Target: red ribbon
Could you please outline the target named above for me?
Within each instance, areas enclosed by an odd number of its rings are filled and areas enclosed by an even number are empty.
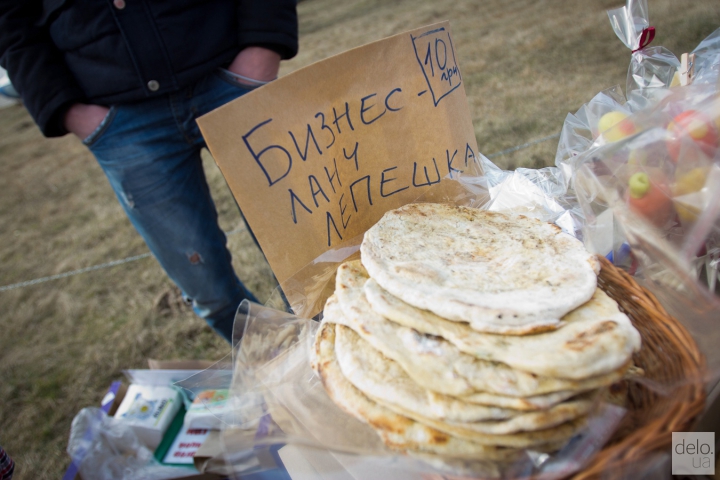
[[[644,48],[650,44],[653,40],[655,36],[655,28],[651,26],[650,27],[644,28],[641,34],[640,40],[638,48],[631,52],[634,53]]]

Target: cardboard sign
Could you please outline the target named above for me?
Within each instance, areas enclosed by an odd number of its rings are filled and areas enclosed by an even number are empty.
[[[474,160],[477,146],[457,58],[447,21],[375,42],[303,68],[248,94],[200,118],[198,122],[210,150],[281,284],[328,250],[367,231],[387,211],[410,202],[424,194],[444,178],[467,170]]]

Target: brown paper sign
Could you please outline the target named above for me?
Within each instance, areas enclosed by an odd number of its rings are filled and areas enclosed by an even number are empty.
[[[365,232],[387,211],[413,201],[446,177],[465,171],[473,163],[477,145],[448,21],[384,39],[305,67],[244,96],[200,118],[198,122],[209,148],[281,284],[330,248]]]

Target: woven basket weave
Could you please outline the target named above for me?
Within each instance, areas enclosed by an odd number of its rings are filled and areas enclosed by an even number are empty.
[[[704,408],[705,394],[703,385],[704,359],[692,337],[678,321],[667,313],[651,292],[638,285],[631,276],[614,266],[604,258],[600,258],[602,268],[598,281],[599,286],[612,298],[629,317],[642,336],[642,348],[634,357],[634,363],[645,371],[645,377],[662,385],[675,387],[669,395],[661,396],[640,383],[628,382],[628,412],[615,434],[601,452],[596,455],[583,471],[575,475],[573,479],[606,478],[616,478],[620,472],[629,470],[641,459],[655,451],[664,451],[669,453],[673,431],[687,431]]]

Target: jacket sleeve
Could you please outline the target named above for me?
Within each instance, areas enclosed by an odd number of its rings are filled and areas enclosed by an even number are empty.
[[[296,55],[298,50],[298,23],[296,9],[296,0],[239,0],[238,5],[238,22],[239,26],[238,39],[241,48],[253,45],[260,45],[277,51],[283,59],[289,59]]]
[[[8,72],[9,78],[22,98],[25,106],[46,137],[62,136],[67,133],[62,123],[62,117],[71,104],[83,100],[84,95],[65,63],[62,54],[54,45],[47,29],[39,24],[43,13],[42,2],[35,0],[0,0],[0,63]]]

